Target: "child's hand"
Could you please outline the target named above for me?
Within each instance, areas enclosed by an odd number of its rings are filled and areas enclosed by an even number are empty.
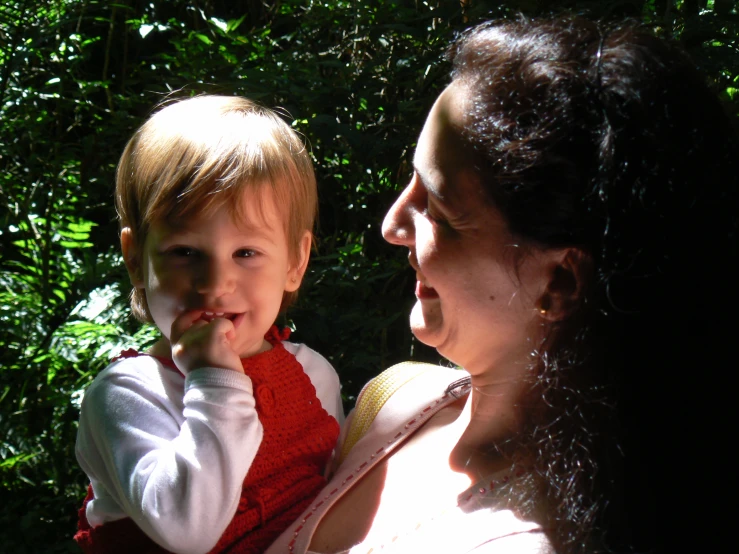
[[[203,367],[216,367],[229,369],[243,373],[243,367],[240,358],[230,345],[234,335],[234,324],[226,318],[216,318],[209,322],[200,319],[203,311],[188,311],[177,317],[172,325],[170,336],[172,358],[175,364],[182,373],[186,375],[196,369]]]

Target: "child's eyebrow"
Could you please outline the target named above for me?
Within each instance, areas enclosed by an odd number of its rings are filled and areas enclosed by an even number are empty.
[[[239,222],[235,225],[239,231],[245,234],[256,235],[260,235],[268,237],[273,237],[277,229],[263,221],[257,221],[253,222],[245,221],[243,222]]]
[[[246,222],[240,222],[236,224],[236,235],[241,239],[247,240],[257,238],[272,243],[276,243],[276,230],[265,223],[257,222],[252,223]],[[189,235],[202,235],[196,222],[178,222],[176,223],[166,223],[166,232],[170,237],[174,234],[176,239],[181,238],[186,241]]]

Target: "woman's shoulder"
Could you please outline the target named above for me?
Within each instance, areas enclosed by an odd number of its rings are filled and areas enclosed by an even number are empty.
[[[456,391],[454,385],[464,383],[470,375],[466,371],[456,368],[444,367],[437,365],[410,361],[397,364],[387,369],[367,383],[358,396],[355,409],[355,417],[378,416],[394,418],[399,415],[425,409],[427,404],[440,401]]]
[[[389,443],[402,442],[403,437],[422,425],[431,416],[456,398],[455,390],[450,392],[456,382],[464,382],[468,376],[467,372],[457,369],[416,362],[404,362],[390,367],[367,383],[358,396],[355,407],[343,432],[340,460],[344,460],[357,443],[363,438],[361,450],[372,449],[376,443]]]

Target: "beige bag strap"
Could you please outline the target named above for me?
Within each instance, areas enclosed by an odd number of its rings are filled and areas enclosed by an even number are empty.
[[[423,373],[431,369],[438,369],[439,365],[410,361],[400,363],[390,367],[374,378],[364,387],[357,399],[350,425],[346,433],[339,458],[339,462],[343,461],[353,447],[362,437],[370,427],[376,416],[387,401],[391,397],[404,385]]]

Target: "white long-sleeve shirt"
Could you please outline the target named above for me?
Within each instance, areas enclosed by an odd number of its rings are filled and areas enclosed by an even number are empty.
[[[76,447],[77,459],[91,481],[95,498],[87,504],[86,516],[91,526],[129,517],[156,542],[168,550],[180,553],[205,553],[215,545],[236,511],[243,482],[261,444],[263,429],[256,412],[251,380],[248,376],[228,369],[206,368],[193,371],[186,378],[149,355],[117,360],[97,376],[84,395]],[[298,359],[316,390],[316,394],[324,409],[341,424],[343,419],[338,376],[327,360],[305,345],[283,342],[284,347]]]

